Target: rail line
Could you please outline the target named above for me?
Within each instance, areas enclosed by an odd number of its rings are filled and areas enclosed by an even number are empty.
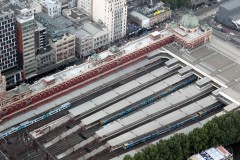
[[[113,133],[111,133],[107,135],[101,139],[99,140],[102,141],[106,141],[112,138],[113,137],[117,136],[124,132],[128,131],[132,129],[140,126],[157,118],[168,114],[187,105],[191,104],[191,103],[207,96],[211,94],[211,92],[215,90],[217,88],[213,87],[211,87],[196,95],[191,98],[185,100],[173,106],[168,107],[161,111],[152,115],[148,116],[143,119],[136,122],[118,130]]]
[[[160,61],[151,63],[144,66],[120,77],[109,82],[110,83],[105,84],[85,93],[78,97],[70,101],[74,104],[72,106],[74,107],[78,105],[80,103],[84,103],[84,101],[86,101],[92,98],[94,98],[98,95],[108,91],[109,89],[113,89],[128,82],[141,76],[158,68],[159,67],[163,66],[167,59],[163,59]],[[46,124],[63,116],[67,114],[68,114],[65,110],[64,112],[60,112],[56,115],[50,118],[52,119],[47,119],[39,123],[35,124],[30,127],[26,128],[29,129],[30,129],[38,127]],[[39,142],[44,141],[44,139],[51,139],[47,137],[50,137],[56,136],[56,131],[59,132],[66,130],[67,130],[67,128],[60,126],[48,134],[45,135],[39,138]],[[26,132],[26,129],[24,129],[17,133],[10,136],[18,136],[15,134],[21,134]],[[74,126],[73,124],[71,125],[71,123],[73,123],[77,124],[79,122],[73,121],[72,121],[68,124],[64,124],[67,125]]]

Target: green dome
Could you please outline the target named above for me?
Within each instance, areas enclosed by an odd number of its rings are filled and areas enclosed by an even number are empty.
[[[192,29],[198,27],[199,26],[199,22],[197,17],[193,15],[188,14],[186,15],[185,15],[181,18],[180,23],[180,25],[186,28]]]

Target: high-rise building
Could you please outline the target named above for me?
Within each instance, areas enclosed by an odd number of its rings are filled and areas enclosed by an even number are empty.
[[[89,16],[91,17],[92,15],[92,4],[93,0],[78,0],[77,4],[77,8],[78,8],[84,12]]]
[[[45,27],[40,23],[36,21],[34,22],[36,23],[35,30],[35,45],[36,51],[41,49],[46,48],[46,47],[48,44],[47,42],[46,27]]]
[[[15,21],[14,12],[11,10],[6,10],[4,11],[0,11],[0,69],[1,71],[5,71],[16,66],[17,66],[17,58],[16,45],[15,26]]]
[[[19,58],[19,65],[23,70],[25,78],[26,79],[28,79],[36,75],[36,67],[35,48],[35,23],[33,14],[29,14],[31,15],[19,15],[16,17],[17,25],[17,42]]]
[[[7,86],[14,85],[22,80],[22,75],[21,70],[18,69],[17,62],[16,42],[15,24],[15,20],[14,11],[10,10],[8,6],[1,6],[0,4],[0,69],[5,77],[6,79]]]
[[[109,32],[109,41],[111,42],[121,38],[125,36],[126,34],[127,11],[127,9],[126,0],[93,0],[92,3],[92,17],[93,21],[98,22],[102,22],[107,28]]]

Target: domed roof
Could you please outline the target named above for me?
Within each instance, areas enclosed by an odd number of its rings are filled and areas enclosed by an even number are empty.
[[[191,28],[195,28],[199,26],[199,21],[198,19],[195,15],[187,14],[183,16],[180,21],[180,25],[186,28],[193,29]]]

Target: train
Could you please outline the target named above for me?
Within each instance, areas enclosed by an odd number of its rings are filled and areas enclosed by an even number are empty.
[[[197,80],[199,78],[195,75],[191,75],[190,77],[186,78],[183,80],[174,84],[170,87],[167,88],[163,90],[159,93],[153,96],[150,96],[144,100],[139,103],[135,104],[131,107],[124,110],[108,118],[104,119],[102,119],[99,121],[100,125],[105,125],[115,120],[128,114],[133,112],[134,111],[147,105],[157,100],[174,92],[181,88],[182,88]]]
[[[133,147],[139,144],[147,141],[153,139],[158,136],[171,131],[189,123],[193,121],[195,121],[211,112],[217,109],[219,109],[225,106],[224,104],[220,102],[216,102],[208,107],[208,108],[203,110],[196,113],[191,116],[183,118],[178,121],[174,123],[169,125],[169,126],[162,128],[156,131],[151,133],[148,135],[138,139],[130,142],[128,143],[124,143],[122,147],[125,149],[128,149]]]
[[[16,126],[4,131],[1,133],[0,134],[0,139],[4,139],[3,138],[10,135],[27,127],[35,123],[48,118],[49,117],[59,112],[67,109],[71,107],[71,103],[69,102],[67,102],[61,105],[61,106],[49,111],[49,112],[46,113],[34,119],[26,121]]]

